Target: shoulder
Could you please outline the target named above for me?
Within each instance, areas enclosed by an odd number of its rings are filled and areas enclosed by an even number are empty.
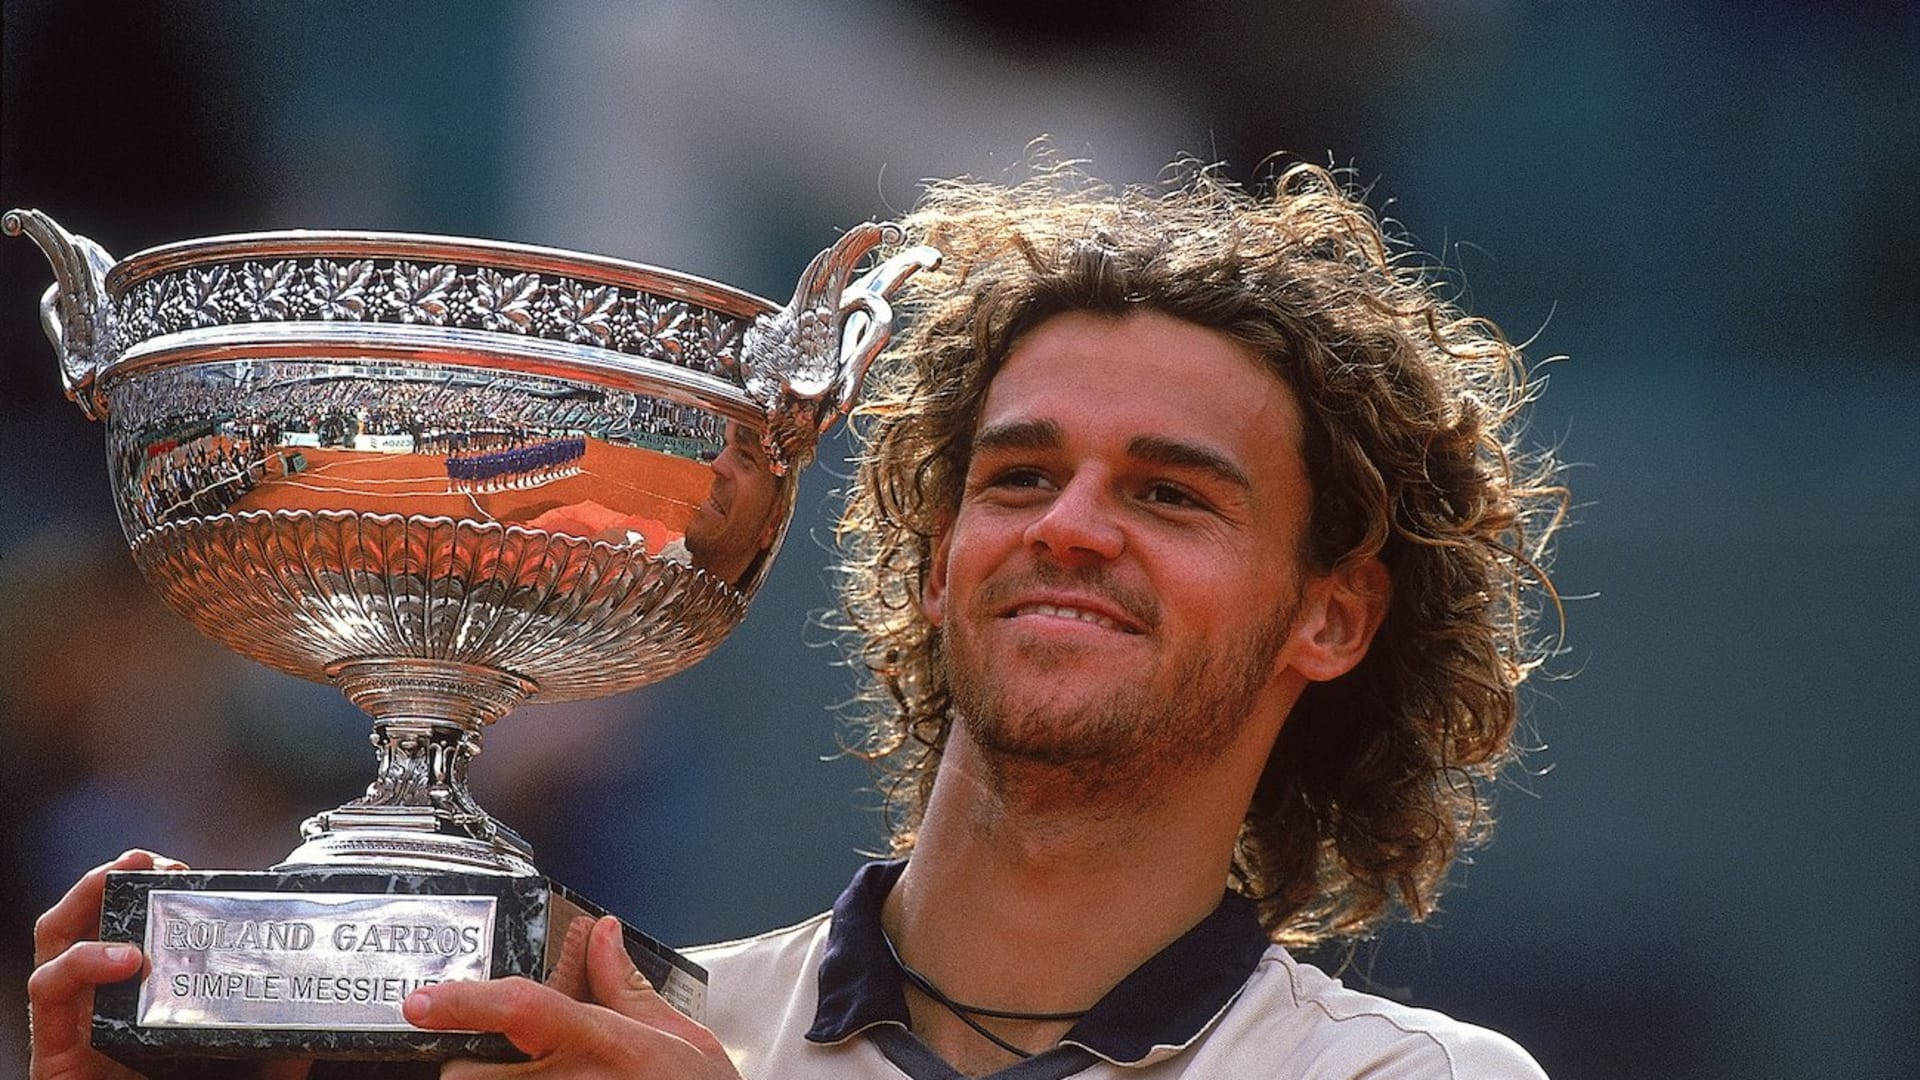
[[[811,1007],[791,999],[812,994],[832,914],[823,913],[794,925],[743,938],[685,949],[683,954],[708,971],[708,1013],[711,1018],[717,1010],[729,1012],[743,1007],[756,1013],[789,1001],[795,1007]]]
[[[779,972],[793,974],[816,959],[831,921],[831,912],[819,914],[796,924],[748,937],[708,944],[683,950],[687,957],[707,969],[711,980],[724,978],[729,981],[754,974]]]
[[[1429,1009],[1417,1008],[1349,988],[1312,965],[1298,962],[1276,945],[1265,954],[1232,1012],[1247,1031],[1269,1045],[1277,1039],[1286,1053],[1314,1063],[1328,1076],[1366,1075],[1384,1080],[1546,1080],[1541,1068],[1523,1048],[1502,1034]]]
[[[819,964],[825,948],[831,915],[825,913],[795,925],[745,938],[684,950],[685,955],[708,971],[708,985],[701,1022],[718,1037],[743,1076],[818,1075],[797,1069],[811,1048],[805,1037],[817,1009]]]

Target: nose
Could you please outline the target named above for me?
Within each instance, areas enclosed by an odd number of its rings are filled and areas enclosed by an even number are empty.
[[[1065,564],[1073,565],[1096,561],[1109,561],[1118,557],[1125,547],[1124,534],[1116,518],[1116,510],[1095,476],[1082,475],[1072,478],[1046,506],[1041,515],[1028,525],[1024,539],[1037,551]]]

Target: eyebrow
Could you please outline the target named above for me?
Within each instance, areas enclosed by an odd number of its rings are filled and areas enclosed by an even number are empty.
[[[1224,455],[1208,447],[1152,435],[1141,435],[1129,440],[1127,454],[1137,460],[1166,467],[1204,471],[1224,482],[1250,492],[1254,486],[1245,471]],[[991,425],[978,432],[973,441],[974,451],[1043,450],[1058,449],[1064,441],[1060,426],[1052,420],[1037,419]]]
[[[1224,455],[1207,447],[1160,437],[1144,435],[1135,437],[1128,444],[1128,455],[1145,462],[1175,468],[1200,470],[1211,474],[1220,480],[1248,492],[1252,490],[1252,482],[1244,471]]]
[[[1064,442],[1060,427],[1055,421],[1042,419],[988,425],[974,435],[972,450],[983,451],[1058,449]]]

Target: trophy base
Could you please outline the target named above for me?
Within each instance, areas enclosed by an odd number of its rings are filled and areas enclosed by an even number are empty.
[[[220,1060],[291,1058],[423,1064],[427,1076],[445,1059],[525,1060],[500,1034],[426,1031],[406,1023],[400,1005],[413,990],[436,982],[521,976],[562,986],[583,984],[586,932],[605,911],[545,876],[358,868],[267,871],[121,871],[108,874],[100,938],[142,945],[147,961],[139,977],[96,989],[91,1043],[101,1052],[147,1074],[216,1075]],[[645,934],[626,926],[625,944],[637,967],[672,1005],[697,1019],[704,1008],[706,972]],[[382,1077],[410,1075],[398,1064],[373,1071]]]

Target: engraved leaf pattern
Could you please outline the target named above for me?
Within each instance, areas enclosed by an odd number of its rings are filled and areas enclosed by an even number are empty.
[[[745,382],[741,367],[747,321],[679,299],[630,288],[560,277],[402,260],[377,265],[373,260],[283,259],[191,267],[136,282],[119,299],[115,353],[161,334],[238,323],[321,320],[454,327],[521,334],[610,349]]]
[[[161,282],[156,308],[156,322],[161,333],[170,333],[186,328],[189,321],[187,302],[184,296],[184,277],[172,275]]]
[[[576,281],[564,280],[554,290],[555,312],[567,341],[605,345],[611,341],[613,331],[611,313],[619,301],[618,291],[612,287],[591,288]]]
[[[366,291],[373,275],[373,264],[369,259],[342,263],[323,260],[316,265],[310,281],[307,296],[312,312],[324,320],[356,319],[367,309]]]
[[[679,362],[686,346],[681,335],[690,317],[690,308],[683,302],[649,297],[643,302],[637,315],[637,328],[649,346],[648,355],[664,358],[672,362]]]
[[[158,281],[145,281],[128,293],[125,304],[126,316],[124,322],[129,337],[135,342],[160,334],[158,313],[160,289]]]
[[[182,291],[182,308],[190,326],[195,328],[218,325],[226,321],[225,307],[228,299],[225,295],[231,280],[231,273],[226,266],[216,266],[206,269],[190,269],[185,277],[186,286]]]
[[[415,264],[396,264],[393,275],[395,286],[395,303],[400,321],[409,324],[446,325],[450,308],[449,293],[456,281],[457,269],[449,264],[420,265]]]
[[[740,321],[717,316],[710,312],[698,321],[698,333],[690,360],[697,360],[700,367],[711,373],[728,375],[737,379],[740,375],[739,348],[743,327]]]
[[[506,275],[494,270],[484,268],[475,272],[472,309],[479,318],[483,329],[527,333],[533,324],[533,302],[541,287],[541,278],[535,274]]]
[[[241,293],[252,320],[284,320],[292,317],[296,302],[296,291],[301,283],[296,264],[282,260],[270,264],[246,263],[241,267]]]

